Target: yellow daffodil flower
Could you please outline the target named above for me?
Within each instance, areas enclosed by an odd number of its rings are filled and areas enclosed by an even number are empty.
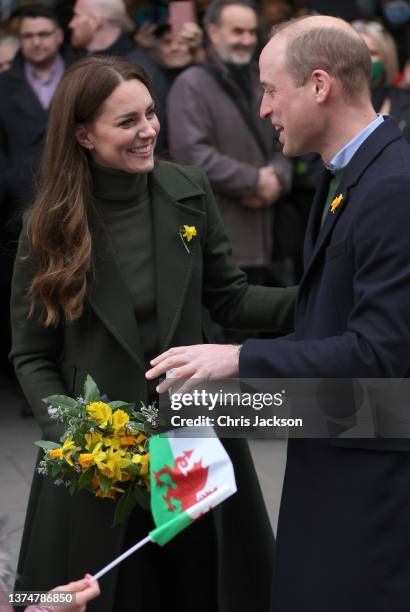
[[[112,411],[110,406],[104,402],[92,402],[86,406],[86,411],[92,418],[98,422],[99,426],[103,429],[112,424]]]
[[[103,443],[106,448],[111,448],[117,450],[121,448],[121,436],[116,435],[118,436],[108,437],[104,437],[103,439]]]
[[[85,471],[95,463],[93,454],[91,453],[81,453],[79,456],[78,460],[81,466]]]
[[[136,464],[140,464],[140,474],[143,475],[148,473],[149,467],[149,453],[148,453],[141,455],[137,454],[133,455],[132,460],[132,462]]]
[[[64,442],[63,444],[62,451],[62,455],[67,463],[72,467],[73,467],[72,455],[81,449],[75,445],[71,436],[68,436]]]
[[[50,449],[48,452],[49,456],[53,459],[57,459],[62,457],[63,452],[62,448],[56,448],[54,449]]]
[[[343,194],[340,194],[332,200],[330,208],[331,212],[334,214],[341,204],[341,203],[344,198]]]
[[[95,496],[101,498],[102,498],[115,500],[116,496],[116,492],[111,489],[106,493],[101,489],[100,488],[96,491]]]
[[[121,446],[134,446],[136,442],[136,440],[134,436],[121,436],[120,438],[120,442]]]
[[[102,444],[101,442],[96,444],[92,452],[90,453],[81,453],[79,456],[79,462],[81,466],[85,470],[94,465],[95,465],[100,469],[105,467],[106,452],[101,450]]]
[[[197,231],[195,226],[191,226],[185,225],[183,227],[184,231],[182,234],[183,237],[186,238],[189,243],[191,241],[193,237],[197,235]]]
[[[195,226],[183,225],[180,229],[178,234],[187,252],[190,253],[190,251],[185,241],[189,242],[191,241],[193,237],[197,235],[197,230]]]
[[[95,492],[96,497],[106,498],[115,500],[116,498],[116,492],[123,493],[124,491],[125,490],[118,487],[111,487],[111,489],[106,493],[100,489],[99,489]]]
[[[136,439],[135,444],[140,444],[146,440],[147,438],[148,437],[143,434],[144,433],[140,433]]]
[[[102,441],[102,434],[98,432],[94,432],[92,433],[88,433],[84,435],[86,442],[85,448],[91,452],[97,443]]]
[[[116,450],[109,448],[106,454],[106,459],[104,463],[104,467],[101,470],[102,474],[117,481],[121,481],[121,470],[128,466],[130,464],[130,460],[124,457],[125,451],[121,450]]]
[[[124,411],[120,409],[118,409],[113,413],[112,418],[112,426],[115,434],[116,433],[117,433],[124,428],[124,427],[129,421],[129,415]]]

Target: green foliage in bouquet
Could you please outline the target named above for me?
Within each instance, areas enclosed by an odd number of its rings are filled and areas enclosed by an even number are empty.
[[[145,509],[149,509],[149,485],[150,481],[149,466],[148,437],[157,434],[158,420],[158,411],[154,406],[142,404],[140,411],[136,410],[135,405],[121,401],[104,402],[94,380],[88,375],[85,382],[83,396],[75,399],[62,395],[53,395],[42,400],[47,404],[49,417],[63,423],[66,427],[60,444],[42,440],[35,443],[45,451],[38,468],[40,474],[52,476],[56,485],[67,485],[71,494],[84,488],[98,497],[117,501],[113,526],[122,522],[129,514],[137,503]]]

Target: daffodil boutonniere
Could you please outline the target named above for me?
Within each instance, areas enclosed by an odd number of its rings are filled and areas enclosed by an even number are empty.
[[[341,193],[333,199],[330,206],[330,210],[334,215],[336,211],[340,206],[344,197]]]
[[[180,229],[178,233],[179,236],[187,252],[190,253],[190,251],[186,243],[191,241],[193,237],[197,236],[197,230],[195,226],[183,225]]]

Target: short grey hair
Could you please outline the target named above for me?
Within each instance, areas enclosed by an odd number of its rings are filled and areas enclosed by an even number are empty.
[[[91,6],[93,14],[99,15],[109,22],[113,25],[120,27],[122,27],[123,23],[126,13],[125,5],[123,0],[89,0]]]
[[[14,46],[17,51],[20,47],[19,39],[14,36],[10,35],[3,35],[5,36],[0,36],[0,47],[6,45]]]
[[[279,34],[289,27],[289,31],[286,35],[288,40],[285,52],[285,59],[287,68],[297,86],[304,86],[314,70],[321,69],[326,71],[339,81],[346,99],[355,100],[365,91],[370,92],[371,59],[367,46],[361,38],[352,31],[352,35],[346,30],[332,27],[292,28],[289,21],[287,24],[281,24],[272,31],[272,36]]]

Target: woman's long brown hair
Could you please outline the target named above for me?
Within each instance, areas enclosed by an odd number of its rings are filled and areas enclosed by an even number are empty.
[[[62,319],[75,320],[82,314],[87,285],[87,275],[91,267],[92,237],[89,225],[89,213],[92,206],[91,187],[88,153],[76,140],[76,127],[80,124],[90,124],[97,117],[103,103],[122,81],[138,79],[151,91],[148,76],[141,67],[121,58],[96,56],[82,59],[67,70],[57,89],[50,114],[46,142],[40,170],[39,190],[33,206],[27,230],[31,255],[36,259],[36,272],[29,289],[31,304],[30,316],[34,311],[35,304],[39,301],[44,307],[43,326],[57,325]]]

